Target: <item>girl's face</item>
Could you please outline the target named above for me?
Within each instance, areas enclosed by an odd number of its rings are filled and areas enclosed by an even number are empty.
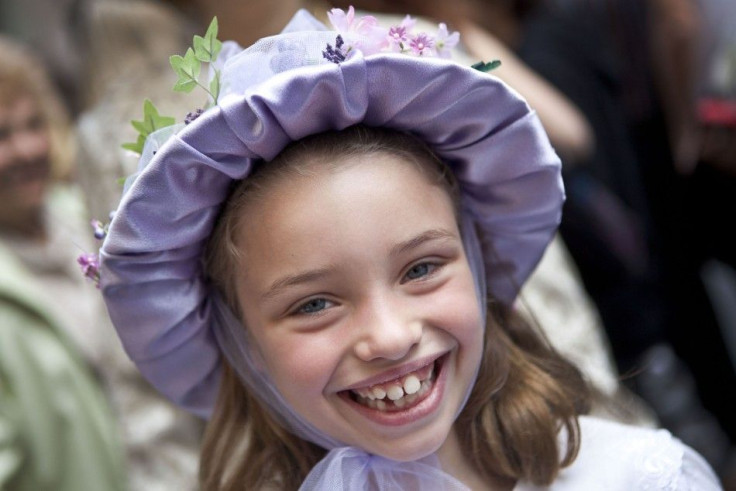
[[[316,428],[342,442],[394,460],[415,460],[438,450],[447,439],[480,362],[483,339],[483,319],[450,197],[409,162],[386,153],[342,159],[333,166],[310,164],[311,174],[276,179],[259,199],[245,206],[243,224],[236,239],[243,256],[237,281],[237,291],[246,327],[250,330],[270,376],[288,403]]]

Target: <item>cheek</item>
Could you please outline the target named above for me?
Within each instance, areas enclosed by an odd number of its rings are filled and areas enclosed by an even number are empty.
[[[446,317],[447,330],[452,334],[462,343],[472,343],[483,337],[484,323],[481,309],[472,278],[468,277],[457,280],[441,299],[437,299],[435,303],[438,312]]]
[[[293,397],[297,395],[301,396],[310,395],[314,396],[322,393],[339,361],[340,354],[336,341],[321,333],[297,333],[281,331],[262,340],[259,344],[269,375],[287,400],[295,404]]]
[[[29,157],[36,159],[44,158],[48,156],[50,149],[50,133],[46,130],[39,130],[28,133],[24,143],[26,146]]]
[[[483,350],[485,327],[485,322],[473,282],[470,278],[458,282],[439,299],[432,304],[437,316],[437,324],[450,336],[455,339],[458,344],[460,369],[465,376],[470,376],[476,370],[480,363]]]

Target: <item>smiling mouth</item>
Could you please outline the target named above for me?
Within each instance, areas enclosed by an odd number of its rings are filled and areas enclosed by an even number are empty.
[[[440,369],[443,357],[426,366],[392,381],[362,388],[346,391],[351,400],[362,406],[384,412],[393,412],[405,410],[418,404],[429,394],[436,380],[436,375]]]

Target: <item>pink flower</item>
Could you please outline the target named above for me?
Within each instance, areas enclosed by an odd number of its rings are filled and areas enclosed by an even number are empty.
[[[351,5],[347,13],[341,9],[335,8],[328,12],[328,16],[332,25],[342,36],[346,44],[345,51],[349,54],[353,48],[361,50],[365,56],[379,52],[386,47],[387,42],[386,38],[387,30],[380,26],[376,18],[372,16],[363,16],[356,19],[354,9]]]
[[[406,50],[406,45],[408,44],[410,37],[409,33],[413,28],[416,22],[416,21],[408,15],[402,20],[401,25],[390,27],[388,34],[388,43],[391,51],[398,52],[402,52]]]
[[[449,34],[445,23],[439,23],[438,31],[435,37],[435,46],[438,56],[442,58],[450,58],[452,53],[452,49],[458,44],[460,35],[456,32]]]
[[[94,282],[95,286],[99,288],[100,278],[99,265],[99,258],[97,254],[91,253],[83,253],[76,259],[81,268],[84,276],[88,278]]]
[[[404,17],[400,24],[392,26],[389,30],[382,28],[375,17],[371,16],[356,17],[355,10],[352,6],[346,11],[336,8],[327,13],[331,23],[338,33],[338,39],[345,42],[333,47],[328,44],[323,54],[326,59],[335,63],[340,63],[351,56],[354,50],[359,50],[366,56],[382,52],[392,52],[420,56],[451,58],[453,48],[459,43],[459,33],[455,32],[449,33],[445,23],[439,24],[436,36],[432,36],[425,33],[413,33],[417,21],[408,15]]]
[[[414,54],[420,56],[425,55],[432,56],[434,53],[434,42],[433,38],[425,33],[421,33],[414,36],[410,39],[409,45],[411,49]]]
[[[346,14],[342,9],[336,8],[331,9],[328,13],[328,18],[337,31],[342,33],[346,33],[352,30],[355,15],[354,8],[351,6]]]

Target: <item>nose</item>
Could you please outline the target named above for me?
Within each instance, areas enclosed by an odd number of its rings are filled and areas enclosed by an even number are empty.
[[[370,361],[378,359],[400,360],[408,354],[419,342],[423,333],[422,321],[412,314],[407,304],[399,299],[389,299],[385,296],[378,298],[373,298],[362,308],[357,322],[359,335],[354,347],[354,351],[357,357],[364,361]]]

